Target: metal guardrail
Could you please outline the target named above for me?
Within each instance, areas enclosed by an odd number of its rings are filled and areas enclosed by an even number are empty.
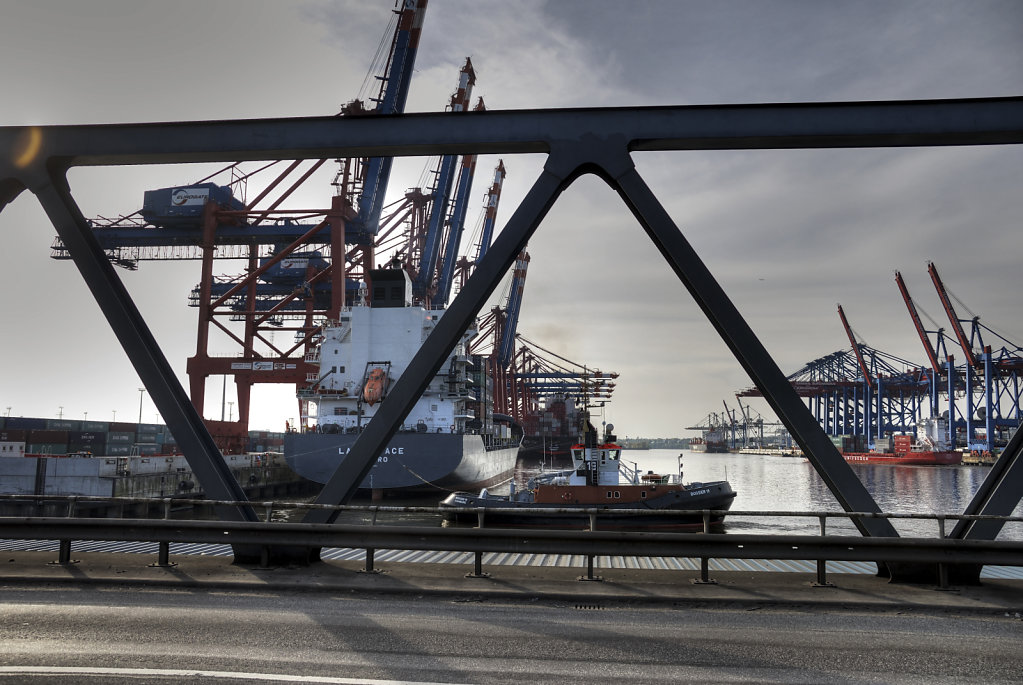
[[[1008,522],[1023,522],[1023,517],[847,512],[780,512],[760,511],[726,512],[729,517],[795,517],[818,519],[820,535],[770,535],[600,531],[599,516],[610,512],[597,508],[583,510],[590,515],[590,530],[524,530],[485,526],[485,511],[473,507],[456,510],[479,515],[479,527],[439,527],[377,524],[380,513],[444,513],[432,507],[342,506],[279,502],[251,503],[263,511],[266,521],[236,522],[170,519],[172,505],[197,504],[217,506],[235,503],[197,499],[165,499],[86,497],[44,497],[32,495],[1,495],[0,501],[68,501],[67,517],[0,517],[0,538],[57,540],[61,543],[58,563],[69,564],[73,540],[159,542],[159,565],[169,565],[169,543],[225,544],[259,549],[263,565],[268,565],[272,548],[353,548],[366,550],[366,572],[373,572],[373,551],[381,549],[475,553],[473,576],[483,577],[482,554],[488,552],[584,555],[588,561],[587,579],[593,579],[593,559],[597,556],[689,557],[702,559],[700,582],[710,582],[708,566],[709,559],[817,560],[817,584],[826,585],[826,561],[866,561],[878,563],[932,564],[938,567],[938,585],[947,586],[949,565],[981,565],[1023,566],[1023,541],[987,541],[945,538],[945,521],[996,519]],[[934,538],[887,538],[826,534],[827,519],[858,517],[935,520],[939,535]],[[283,509],[325,508],[371,514],[370,524],[316,524],[271,522],[273,511]],[[78,505],[87,502],[162,504],[164,519],[73,518]],[[709,525],[713,510],[702,510],[706,531]],[[638,510],[634,513],[649,516],[651,512]]]

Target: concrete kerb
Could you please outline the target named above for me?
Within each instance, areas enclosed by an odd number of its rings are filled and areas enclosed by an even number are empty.
[[[464,602],[487,601],[539,601],[590,606],[624,605],[654,608],[713,606],[720,608],[787,608],[815,611],[886,611],[1023,616],[1023,580],[985,579],[984,584],[941,590],[933,586],[894,584],[866,574],[829,574],[833,587],[814,587],[814,574],[781,572],[714,572],[717,584],[693,584],[694,574],[666,570],[600,569],[601,582],[581,582],[579,568],[502,566],[491,568],[489,578],[466,577],[467,568],[457,564],[387,563],[379,573],[364,573],[360,562],[331,560],[308,567],[261,568],[234,564],[229,557],[173,556],[174,566],[150,566],[151,556],[135,554],[75,553],[76,563],[65,565],[53,564],[54,552],[8,552],[0,556],[0,591],[36,585],[75,585],[252,592],[320,592],[351,595],[401,595]]]

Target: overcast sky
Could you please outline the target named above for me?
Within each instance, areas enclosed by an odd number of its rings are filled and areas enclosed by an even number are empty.
[[[922,364],[924,356],[893,279],[900,269],[917,303],[947,327],[925,267],[933,259],[947,286],[983,320],[1021,343],[1023,328],[1019,315],[1023,149],[1008,147],[644,153],[635,156],[637,167],[786,374],[848,344],[834,305],[841,303],[860,337],[876,348]],[[407,111],[438,111],[447,104],[466,56],[472,57],[488,109],[983,97],[1023,95],[1023,4],[1017,0],[658,2],[431,0]],[[0,2],[0,125],[140,122],[334,114],[344,102],[369,94],[363,85],[391,15],[394,0],[159,2],[143,0]],[[751,383],[617,197],[598,179],[587,176],[568,189],[532,240],[520,333],[561,355],[621,375],[608,418],[621,436],[689,436],[684,430]],[[25,193],[0,214],[0,272],[3,276],[0,411],[13,415],[137,421],[140,399],[138,379],[72,264],[48,258],[54,231],[32,195]],[[198,262],[143,262],[138,272],[119,271],[186,388],[185,361],[194,352],[196,312],[186,302],[199,277]],[[206,166],[72,170],[72,190],[87,217],[138,210],[146,189],[184,184],[203,176]],[[292,389],[257,388],[250,427],[280,431],[297,414]],[[541,170],[543,157],[505,157],[508,172],[498,223],[507,218]],[[475,224],[497,158],[480,158],[468,223]],[[400,164],[390,188],[393,199],[420,181],[424,159]],[[329,175],[306,183],[299,204],[329,205]],[[219,385],[208,403],[207,417],[220,418]],[[154,405],[142,396],[143,422],[157,421]],[[217,273],[239,273],[241,262],[226,262]]]

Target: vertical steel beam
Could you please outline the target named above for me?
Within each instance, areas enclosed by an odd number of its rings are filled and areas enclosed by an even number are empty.
[[[231,473],[199,415],[191,403],[130,296],[92,234],[92,230],[69,192],[65,177],[55,174],[48,181],[36,184],[31,188],[50,219],[115,334],[208,496],[217,500],[246,501],[245,493]],[[250,506],[218,507],[217,514],[222,520],[239,521],[257,521],[257,516]]]

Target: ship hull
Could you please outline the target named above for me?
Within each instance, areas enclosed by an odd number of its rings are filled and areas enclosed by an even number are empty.
[[[461,492],[452,494],[440,504],[447,520],[459,522],[478,522],[479,508],[484,510],[484,524],[509,527],[581,529],[590,527],[590,515],[587,509],[598,510],[596,525],[600,530],[702,530],[704,526],[703,510],[729,511],[736,494],[725,480],[679,488],[671,488],[663,495],[649,496],[639,501],[591,504],[573,504],[567,501],[572,498],[556,498],[564,501],[551,502],[519,501],[506,497]],[[614,489],[619,486],[564,486],[559,489],[567,493],[582,488]],[[724,521],[724,513],[709,515],[709,526],[720,527]],[[471,508],[476,511],[459,512],[457,508]]]
[[[858,464],[918,465],[959,465],[962,461],[962,454],[957,451],[930,451],[928,452],[889,453],[844,453],[843,456],[848,462]]]
[[[482,436],[475,434],[399,433],[392,438],[360,485],[361,489],[410,491],[442,488],[465,488],[488,487],[512,478],[518,451],[518,445],[487,449]],[[284,452],[288,465],[301,476],[315,482],[326,483],[354,445],[357,434],[294,433],[284,436]]]
[[[571,465],[572,459],[569,447],[574,443],[570,440],[566,440],[560,443],[547,443],[527,437],[523,439],[518,456],[523,462],[543,464],[558,466]]]

